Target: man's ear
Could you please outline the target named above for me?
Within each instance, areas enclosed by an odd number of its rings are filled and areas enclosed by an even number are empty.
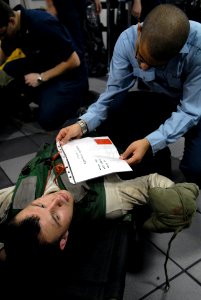
[[[64,250],[66,244],[68,239],[68,236],[69,232],[67,231],[62,237],[60,241],[60,249],[63,250]]]
[[[6,259],[6,253],[4,248],[1,248],[0,251],[0,261],[5,261]]]
[[[16,23],[16,18],[12,16],[12,17],[9,18],[9,23],[11,23],[13,25],[17,24]]]
[[[142,26],[140,22],[138,22],[137,29],[138,34],[140,34],[142,30]]]

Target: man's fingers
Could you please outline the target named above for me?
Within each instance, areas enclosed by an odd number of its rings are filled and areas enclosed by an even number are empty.
[[[130,155],[134,154],[133,153],[131,149],[130,148],[129,146],[124,152],[125,153],[122,153],[120,157],[122,158],[120,159],[128,159]]]
[[[55,140],[61,142],[64,138],[65,140],[66,135],[66,131],[63,129],[61,129],[56,138],[57,139]]]

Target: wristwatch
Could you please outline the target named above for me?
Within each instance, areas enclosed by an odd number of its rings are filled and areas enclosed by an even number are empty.
[[[83,135],[85,135],[88,131],[87,125],[85,121],[80,119],[80,121],[79,119],[76,123],[80,125],[81,129]]]
[[[40,84],[44,82],[42,78],[41,74],[39,74],[37,80],[39,84],[40,82]]]

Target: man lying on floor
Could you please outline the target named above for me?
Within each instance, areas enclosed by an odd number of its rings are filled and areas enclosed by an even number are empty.
[[[185,183],[175,184],[169,179],[156,173],[129,180],[121,180],[116,173],[114,174],[98,178],[74,185],[69,182],[66,173],[59,155],[55,155],[57,151],[55,144],[51,145],[46,145],[22,170],[17,182],[16,186],[6,188],[0,191],[0,225],[6,224],[2,240],[0,253],[1,258],[8,258],[12,260],[19,259],[19,255],[24,260],[44,254],[57,252],[65,248],[69,235],[71,221],[75,219],[80,220],[92,220],[106,218],[114,219],[123,217],[134,209],[136,205],[150,205],[153,212],[151,218],[145,222],[148,228],[154,231],[163,232],[174,231],[175,227],[171,227],[171,222],[168,223],[168,218],[172,220],[176,218],[175,226],[189,227],[192,216],[196,209],[196,201],[199,191],[198,187],[192,183]],[[157,213],[161,214],[160,219],[157,223]],[[162,202],[156,207],[156,200]],[[170,215],[164,215],[168,211]],[[163,221],[163,217],[167,222]]]

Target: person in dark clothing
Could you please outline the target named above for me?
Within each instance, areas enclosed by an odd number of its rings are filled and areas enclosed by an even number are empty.
[[[79,1],[77,0],[71,0],[67,1],[63,0],[52,0],[57,12],[57,16],[60,21],[64,24],[70,33],[76,44],[78,48],[78,52],[82,57],[83,60],[83,55],[85,51],[85,40],[84,23],[86,15],[86,0]]]
[[[86,0],[79,1],[75,0],[71,0],[67,1],[63,0],[46,0],[46,8],[48,12],[59,19],[59,20],[67,29],[76,45],[78,54],[81,62],[82,67],[87,75],[88,71],[85,52],[86,52],[86,34],[85,30],[86,8]],[[89,89],[89,82],[86,89],[86,94]]]
[[[82,58],[78,48],[67,29],[54,17],[47,12],[37,9],[26,9],[19,5],[14,10],[1,0],[0,3],[0,37],[1,43],[0,64],[3,64],[10,55],[16,48],[20,48],[26,57],[6,63],[2,70],[15,79],[15,82],[20,91],[32,96],[30,99],[39,104],[38,120],[42,127],[48,130],[59,128],[68,119],[76,117],[79,109],[83,104],[84,99],[88,84],[86,68],[82,65]]]
[[[56,16],[62,24],[64,24],[70,33],[78,48],[78,53],[81,58],[81,62],[86,68],[88,72],[88,76],[96,77],[105,75],[107,73],[106,52],[103,41],[102,34],[102,26],[99,15],[101,13],[102,7],[100,0],[94,0],[90,1],[88,0],[76,1],[71,0],[67,1],[63,0],[46,0],[47,9],[52,15]]]

